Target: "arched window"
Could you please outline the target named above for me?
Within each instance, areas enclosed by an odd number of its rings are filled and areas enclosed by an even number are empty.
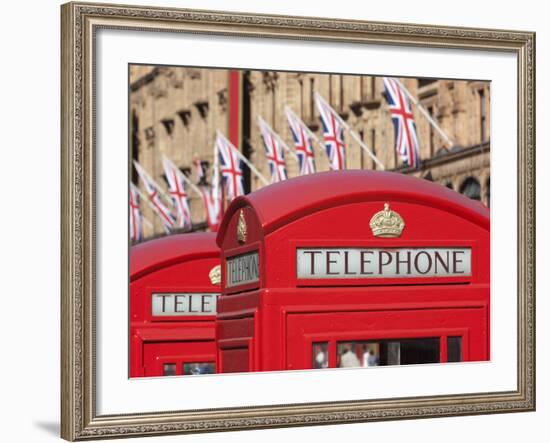
[[[464,181],[460,187],[460,192],[466,196],[472,199],[480,201],[481,199],[481,190],[480,185],[478,180],[472,177],[468,177]]]
[[[131,131],[132,135],[131,144],[131,156],[134,161],[139,162],[140,134],[139,119],[136,110],[132,110]],[[132,172],[132,183],[138,183],[138,176],[136,168],[131,168]]]
[[[445,155],[449,154],[449,150],[445,147],[441,147],[441,148],[437,150],[434,156],[437,157],[445,156]]]

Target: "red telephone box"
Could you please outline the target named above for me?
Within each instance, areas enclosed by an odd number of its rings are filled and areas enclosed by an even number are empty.
[[[199,233],[174,235],[142,243],[131,248],[130,255],[130,377],[173,375],[189,375],[216,372],[215,320],[217,299],[220,289],[219,248],[215,244],[215,233]]]
[[[222,252],[222,294],[218,302],[217,322],[218,372],[232,372],[408,364],[489,360],[490,255],[490,234],[489,211],[484,206],[442,186],[428,181],[394,173],[365,171],[338,171],[305,176],[279,183],[234,200],[225,214],[217,239]]]

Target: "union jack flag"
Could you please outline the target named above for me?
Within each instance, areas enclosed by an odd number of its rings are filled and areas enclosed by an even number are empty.
[[[295,145],[296,152],[299,160],[300,170],[300,175],[304,175],[311,174],[316,172],[313,147],[305,125],[301,120],[288,109],[287,108],[286,113],[289,124]]]
[[[141,241],[143,233],[142,226],[142,216],[139,204],[140,204],[139,190],[137,188],[132,182],[130,185],[130,237],[133,242],[137,242]]]
[[[134,161],[134,165],[137,171],[139,176],[145,187],[147,196],[153,207],[155,212],[161,220],[165,230],[168,234],[172,230],[176,222],[169,209],[165,206],[160,197],[160,188],[158,184],[152,180],[142,167],[140,166],[138,162]]]
[[[278,137],[267,123],[260,118],[258,121],[266,153],[266,157],[268,161],[271,173],[272,183],[282,181],[287,179],[287,173],[283,147]]]
[[[221,208],[219,199],[215,194],[213,187],[203,186],[199,188],[201,193],[206,212],[208,226],[211,231],[216,231],[219,223]]]
[[[167,158],[163,156],[163,166],[169,187],[169,193],[173,201],[173,203],[176,208],[178,219],[178,226],[183,228],[186,227],[192,227],[191,213],[188,202],[188,197],[185,188],[185,180],[181,171]]]
[[[386,93],[386,97],[389,107],[394,127],[396,143],[396,150],[404,163],[410,167],[416,168],[420,167],[419,143],[414,119],[410,102],[398,82],[394,79],[385,77],[383,78]]]
[[[320,95],[316,94],[316,103],[320,114],[322,125],[326,151],[330,161],[330,166],[332,170],[336,170],[345,169],[345,154],[344,131],[344,127],[341,123],[336,113],[324,100]]]
[[[218,133],[216,141],[216,145],[219,156],[223,185],[225,186],[227,197],[231,200],[236,197],[244,194],[244,190],[242,161],[239,152],[225,137]]]

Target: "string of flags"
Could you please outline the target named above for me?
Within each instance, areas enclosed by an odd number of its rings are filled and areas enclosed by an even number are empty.
[[[161,222],[166,233],[177,229],[192,230],[192,223],[188,192],[190,188],[203,202],[206,222],[210,230],[216,231],[223,213],[225,199],[231,200],[245,193],[243,170],[245,166],[266,185],[288,179],[285,155],[290,155],[298,162],[300,175],[312,174],[317,171],[314,153],[314,144],[323,147],[332,170],[346,169],[347,151],[345,132],[370,156],[382,171],[384,166],[362,139],[319,94],[315,92],[315,101],[322,127],[323,141],[319,140],[310,129],[288,106],[284,108],[292,137],[294,149],[289,148],[283,139],[259,116],[258,124],[271,176],[270,181],[218,130],[214,145],[214,160],[209,185],[204,165],[196,155],[193,161],[195,183],[189,178],[167,157],[163,155],[162,163],[168,187],[168,194],[151,177],[138,162],[134,160],[134,166],[146,192],[143,194],[133,182],[129,189],[130,219],[130,238],[133,243],[143,240],[143,224],[152,225],[141,213],[140,202],[144,200]],[[418,169],[421,164],[418,136],[412,110],[411,100],[441,134],[451,147],[453,143],[398,79],[383,77],[385,94],[394,128],[396,151],[406,166]]]

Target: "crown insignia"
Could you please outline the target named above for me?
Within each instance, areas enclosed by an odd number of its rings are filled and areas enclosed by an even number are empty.
[[[380,211],[373,215],[370,221],[370,227],[374,236],[379,237],[392,238],[400,236],[405,226],[405,224],[401,216],[396,212],[389,209],[389,203],[384,203],[384,210]]]
[[[237,238],[238,242],[242,244],[246,242],[247,234],[247,228],[246,221],[245,219],[243,210],[241,210],[239,216],[237,227]]]
[[[219,285],[221,282],[221,267],[220,265],[216,265],[210,270],[209,275],[210,280],[213,285]]]

